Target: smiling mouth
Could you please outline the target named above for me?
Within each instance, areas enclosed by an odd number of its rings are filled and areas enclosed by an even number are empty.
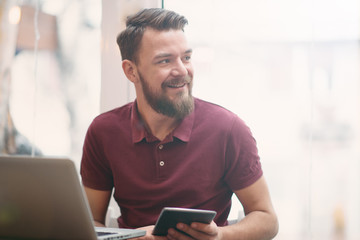
[[[180,88],[184,87],[187,83],[180,83],[182,84],[178,83],[180,84],[168,84],[167,87],[172,88]]]
[[[192,79],[190,79],[192,78],[188,75],[183,78],[173,79],[168,81],[164,83],[164,87],[175,89],[180,88],[186,87],[185,86],[190,84]]]

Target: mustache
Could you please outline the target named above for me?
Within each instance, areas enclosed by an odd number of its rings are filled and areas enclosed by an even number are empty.
[[[162,83],[164,84],[161,85],[165,86],[168,85],[175,85],[188,84],[192,81],[192,77],[189,75],[184,76],[186,77],[176,78],[170,79]]]

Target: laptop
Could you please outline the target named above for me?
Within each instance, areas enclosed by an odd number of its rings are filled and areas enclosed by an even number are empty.
[[[82,187],[79,180],[79,176],[76,170],[75,164],[70,159],[15,156],[0,156],[0,239],[17,239],[21,238],[32,239],[55,239],[59,240],[68,239],[84,239],[88,240],[103,239],[126,239],[143,236],[147,231],[136,229],[100,228],[94,228],[89,206]]]

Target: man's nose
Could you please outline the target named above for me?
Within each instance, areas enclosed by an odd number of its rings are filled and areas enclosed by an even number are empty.
[[[175,76],[186,76],[188,73],[187,65],[186,64],[188,63],[184,63],[180,58],[179,60],[177,60],[175,65],[174,66],[172,70],[172,74]]]

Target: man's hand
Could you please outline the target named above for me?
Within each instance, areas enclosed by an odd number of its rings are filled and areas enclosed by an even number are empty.
[[[165,240],[169,238],[162,236],[156,236],[152,235],[152,232],[154,228],[154,225],[149,225],[151,226],[148,226],[140,228],[138,229],[145,230],[146,230],[146,235],[138,238],[133,239],[135,240]]]
[[[177,224],[176,228],[184,233],[180,232],[175,229],[169,229],[168,233],[167,238],[171,240],[191,240],[195,239],[199,240],[203,239],[212,240],[216,240],[221,239],[221,234],[220,227],[219,229],[213,220],[210,224],[199,223],[195,222],[190,225],[191,226],[181,223]]]

